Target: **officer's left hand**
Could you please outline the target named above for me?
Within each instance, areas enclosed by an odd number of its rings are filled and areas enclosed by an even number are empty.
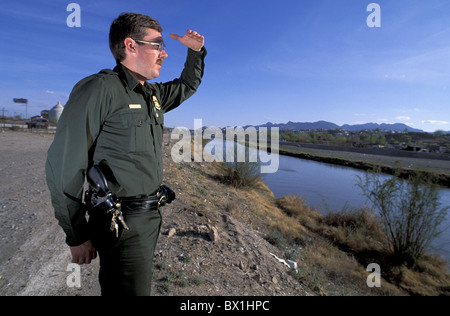
[[[83,264],[90,264],[92,260],[96,258],[97,256],[97,251],[93,245],[92,244],[90,240],[79,246],[74,247],[70,247],[70,249],[72,256],[72,263]]]
[[[182,37],[176,34],[170,34],[170,37],[181,42],[182,44],[191,49],[196,51],[200,51],[204,45],[204,40],[205,42],[204,36],[200,35],[196,31],[188,30],[184,36]]]

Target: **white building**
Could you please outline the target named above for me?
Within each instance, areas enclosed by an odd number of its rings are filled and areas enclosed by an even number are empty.
[[[49,112],[49,121],[55,123],[57,123],[64,109],[64,108],[60,102],[58,101],[57,105],[54,106]]]

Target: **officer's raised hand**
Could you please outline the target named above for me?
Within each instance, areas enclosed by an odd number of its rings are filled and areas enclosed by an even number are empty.
[[[176,34],[170,34],[170,37],[181,42],[182,44],[191,49],[196,51],[200,51],[204,45],[204,36],[203,36],[192,30],[188,30],[184,36],[182,37]]]

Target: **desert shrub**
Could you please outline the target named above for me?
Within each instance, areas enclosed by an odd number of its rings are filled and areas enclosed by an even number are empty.
[[[223,177],[224,182],[236,188],[255,187],[261,182],[261,175],[260,173],[261,163],[258,161],[255,162],[250,159],[249,147],[245,147],[244,151],[245,155],[244,154],[245,159],[242,159],[242,157],[238,157],[238,152],[237,148],[234,152],[234,157],[233,161],[228,161],[224,163],[225,167],[225,173]]]
[[[259,182],[261,178],[259,172],[260,168],[257,163],[249,162],[234,162],[232,163],[226,163],[225,174],[223,178],[224,182],[236,188],[253,187]]]
[[[424,173],[416,173],[410,176],[407,180],[403,180],[396,176],[384,179],[376,172],[368,172],[364,178],[358,176],[358,185],[377,211],[388,239],[393,249],[395,259],[400,263],[406,262],[410,267],[423,255],[425,250],[431,245],[432,241],[441,234],[440,226],[446,216],[449,207],[440,208],[439,199],[439,193],[436,184],[430,176]]]
[[[287,245],[287,241],[283,234],[278,230],[276,229],[272,229],[266,237],[266,240],[273,245],[279,248],[282,248],[286,246]]]

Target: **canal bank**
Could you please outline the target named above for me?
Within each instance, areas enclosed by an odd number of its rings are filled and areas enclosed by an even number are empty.
[[[450,188],[450,159],[435,159],[419,158],[399,156],[394,156],[369,154],[361,152],[336,150],[332,149],[327,149],[327,146],[323,146],[314,148],[299,144],[287,143],[285,144],[281,143],[279,151],[280,155],[288,156],[305,159],[362,170],[372,170],[379,167],[380,172],[391,175],[399,173],[401,177],[407,177],[419,171],[429,173],[435,176],[438,184]]]
[[[279,169],[276,173],[263,175],[263,180],[277,198],[281,198],[287,195],[292,195],[299,196],[305,199],[306,204],[323,214],[341,212],[344,210],[371,207],[371,203],[363,195],[360,188],[356,187],[357,177],[364,177],[365,173],[364,168],[355,168],[350,164],[341,163],[337,164],[332,162],[337,160],[329,159],[326,164],[318,159],[297,159],[305,156],[303,155],[280,155],[279,164]],[[433,248],[431,252],[440,254],[446,261],[450,263],[450,221],[450,213],[442,225],[444,232],[433,244]],[[450,205],[450,189],[447,187],[443,187],[439,190],[440,198],[440,208],[445,207]],[[450,272],[450,265],[449,263],[448,268]],[[284,152],[280,149],[280,153]]]

